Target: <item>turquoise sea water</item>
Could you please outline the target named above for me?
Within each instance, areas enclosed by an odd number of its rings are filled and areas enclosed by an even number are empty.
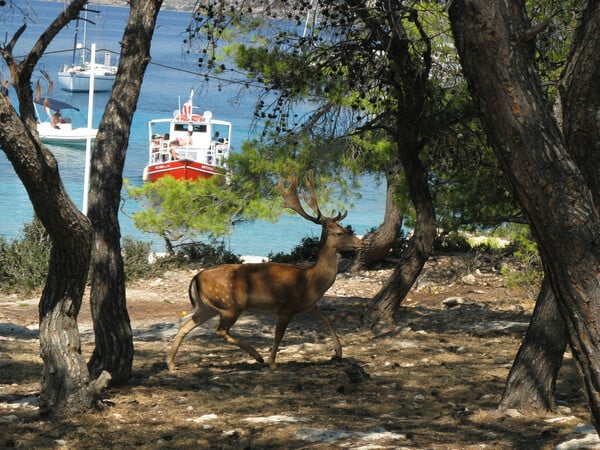
[[[255,99],[250,92],[240,91],[240,85],[228,83],[225,75],[223,80],[211,79],[208,83],[196,71],[196,56],[183,47],[183,32],[189,23],[189,14],[161,10],[151,49],[152,62],[146,73],[139,102],[134,117],[123,176],[133,185],[142,185],[142,172],[147,160],[147,124],[150,119],[171,116],[179,103],[187,99],[192,88],[195,92],[194,105],[200,105],[201,111],[210,110],[214,116],[234,123],[233,146],[240,149],[242,141],[253,138],[252,113]],[[264,255],[292,249],[304,236],[319,236],[319,227],[293,215],[284,215],[278,223],[257,222],[237,225],[228,241],[231,251],[241,255]],[[3,152],[0,153],[0,234],[10,239],[18,236],[23,224],[32,221],[33,211],[26,192]],[[382,222],[385,202],[385,188],[367,177],[363,181],[362,198],[354,200],[348,206],[348,216],[343,223],[351,226],[360,235]],[[97,61],[102,61],[101,48],[118,53],[118,42],[127,19],[128,9],[93,5],[93,9],[101,10],[100,16],[88,15],[96,24],[88,27],[87,46],[95,42],[98,50]],[[76,204],[82,205],[85,150],[52,147],[58,161],[63,182]],[[31,1],[31,5],[37,13],[36,22],[30,24],[15,49],[15,55],[25,54],[40,34],[62,9],[62,2]],[[72,53],[64,50],[73,47],[74,24],[64,30],[52,44],[38,67],[54,77],[60,65],[71,61]],[[162,242],[157,236],[142,233],[134,227],[130,214],[140,208],[136,202],[128,198],[124,192],[120,220],[122,235],[153,242],[157,251],[162,251]],[[69,93],[58,90],[51,95],[81,108],[81,113],[73,113],[74,126],[86,126],[87,120],[88,93]],[[93,126],[97,127],[109,94],[97,93],[94,98]],[[10,34],[21,25],[20,21],[6,20],[2,26]],[[8,79],[8,73],[4,65],[0,65],[1,74]],[[34,76],[42,76],[38,69]],[[81,28],[78,36],[82,39]]]

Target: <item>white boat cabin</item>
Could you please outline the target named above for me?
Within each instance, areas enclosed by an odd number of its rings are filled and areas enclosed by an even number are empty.
[[[167,119],[157,119],[149,122],[150,149],[149,160],[150,165],[169,161],[186,160],[223,168],[229,154],[231,138],[231,122],[212,119],[212,114],[208,111],[201,115],[192,115],[189,120]]]

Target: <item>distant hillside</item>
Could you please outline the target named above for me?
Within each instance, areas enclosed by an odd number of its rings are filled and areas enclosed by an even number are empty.
[[[191,12],[192,8],[195,3],[194,1],[186,0],[164,0],[163,2],[162,9],[169,10],[183,11],[187,11]],[[90,0],[90,4],[104,5],[111,6],[124,7],[128,7],[128,0]],[[48,1],[63,2],[63,0],[50,0]]]

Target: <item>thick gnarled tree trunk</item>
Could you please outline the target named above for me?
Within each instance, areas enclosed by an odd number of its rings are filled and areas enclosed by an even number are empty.
[[[406,175],[410,197],[416,212],[416,225],[407,247],[402,254],[400,263],[396,267],[388,282],[376,296],[369,306],[363,318],[363,327],[371,329],[378,334],[387,332],[393,323],[393,318],[401,303],[420,274],[425,263],[431,254],[436,234],[436,221],[432,198],[429,191],[427,171],[419,159],[416,142],[413,135],[412,141],[415,145],[411,148],[405,148],[399,152]],[[411,140],[405,138],[401,142],[405,144]]]
[[[490,142],[513,186],[516,196],[527,214],[543,260],[546,275],[556,296],[561,314],[565,321],[569,343],[583,377],[585,389],[596,429],[600,430],[600,326],[597,318],[600,314],[600,219],[590,187],[572,159],[537,76],[532,28],[526,14],[524,2],[489,2],[485,0],[454,0],[450,9],[450,17],[457,47],[465,75],[478,106]],[[598,2],[586,2],[583,24],[588,20],[598,22]],[[597,44],[600,37],[596,31],[593,39]],[[595,70],[593,66],[583,70]]]
[[[401,189],[402,178],[401,173],[402,168],[400,164],[395,164],[386,174],[387,185],[386,192],[386,205],[383,223],[375,230],[367,234],[363,239],[363,247],[358,251],[350,271],[369,270],[381,263],[387,258],[393,246],[396,242],[400,234],[403,220],[403,212],[397,202],[397,194]]]
[[[595,4],[589,4],[592,8],[583,17],[583,21],[577,29],[573,39],[572,50],[562,77],[559,89],[562,115],[560,121],[569,154],[577,164],[590,188],[596,204],[597,209],[600,205],[600,165],[596,163],[597,157],[600,153],[600,124],[596,119],[595,111],[600,103],[600,78],[597,71],[600,66],[600,54],[597,50],[600,18]],[[557,375],[563,355],[558,353],[558,349],[566,343],[566,331],[554,297],[550,300],[551,293],[543,288],[530,325],[538,330],[529,330],[512,368],[500,406],[504,408],[518,408],[537,407],[541,409],[554,409],[554,390]],[[534,369],[540,378],[534,380],[527,380],[525,375]],[[540,367],[531,368],[530,361],[538,361],[547,373],[543,373]],[[539,342],[546,342],[551,345],[539,345]],[[542,314],[542,318],[538,318],[537,314]]]
[[[598,164],[598,155],[600,155],[600,124],[597,113],[600,102],[600,53],[598,49],[600,38],[600,9],[597,2],[584,2],[584,14],[574,36],[571,53],[562,76],[559,90],[560,94],[563,128],[563,132],[570,156],[574,159],[587,182],[596,203],[596,207],[600,209],[600,164]]]
[[[0,92],[0,144],[26,189],[36,214],[46,229],[52,241],[51,259],[45,287],[39,303],[41,356],[44,364],[40,401],[40,414],[57,418],[89,409],[110,377],[105,373],[95,381],[89,382],[88,370],[80,351],[80,343],[76,320],[80,309],[89,267],[91,242],[91,225],[69,198],[61,181],[56,160],[50,151],[37,138],[31,83],[32,73],[39,59],[55,35],[71,20],[75,19],[85,4],[86,0],[72,0],[34,45],[29,53],[19,62],[13,58],[12,49],[25,29],[25,25],[21,27],[9,43],[0,48],[2,56],[10,67],[11,79],[19,101],[19,115],[14,109],[8,96]]]
[[[87,367],[81,354],[77,318],[80,309],[89,267],[91,242],[91,228],[88,220],[70,200],[59,177],[57,163],[52,154],[33,137],[14,111],[7,96],[0,95],[0,119],[4,125],[0,137],[0,144],[26,188],[37,216],[44,225],[52,241],[51,259],[45,287],[39,305],[40,335],[40,353],[44,363],[40,401],[40,413],[46,416],[59,417],[90,409],[103,385],[90,384]]]
[[[121,44],[118,74],[101,122],[93,155],[89,199],[89,215],[94,231],[92,265],[91,305],[95,336],[95,348],[89,363],[90,374],[94,376],[105,370],[112,374],[114,385],[125,384],[129,381],[133,358],[133,341],[129,317],[126,306],[125,278],[120,241],[121,234],[118,218],[123,169],[133,116],[137,103],[145,70],[150,60],[150,45],[157,17],[162,0],[143,1],[134,0],[130,2],[131,11]]]
[[[514,363],[509,373],[500,406],[503,409],[513,408],[520,409],[539,409],[551,411],[556,408],[555,395],[556,379],[562,362],[567,343],[566,338],[566,329],[549,281],[545,279],[541,288],[526,336],[518,352]]]
[[[393,117],[389,122],[385,120],[380,124],[392,138],[397,148],[397,160],[404,170],[409,196],[416,213],[416,226],[400,261],[387,284],[376,296],[363,317],[363,327],[369,328],[378,333],[386,332],[393,323],[394,315],[396,311],[420,273],[432,250],[436,232],[436,221],[432,198],[429,190],[427,169],[419,159],[422,147],[423,115],[428,95],[429,77],[431,66],[431,44],[419,21],[417,11],[412,11],[411,25],[416,27],[424,51],[416,56],[410,46],[410,40],[401,20],[393,20],[393,25],[388,30],[378,21],[369,16],[366,8],[356,8],[362,14],[366,25],[374,35],[383,41],[390,69],[390,94],[397,102]],[[385,5],[395,19],[398,9],[396,4]]]

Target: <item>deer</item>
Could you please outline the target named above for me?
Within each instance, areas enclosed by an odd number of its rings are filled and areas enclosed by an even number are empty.
[[[303,180],[310,194],[302,189],[302,197],[315,215],[310,215],[305,210],[299,197],[297,176],[287,177],[289,187],[286,191],[284,179],[280,179],[277,189],[283,198],[283,206],[294,211],[302,217],[322,227],[319,249],[315,263],[305,264],[290,264],[273,262],[225,264],[210,267],[199,271],[192,279],[189,286],[189,297],[194,309],[193,314],[182,322],[167,354],[166,362],[170,373],[175,370],[174,359],[184,337],[195,328],[218,314],[219,320],[215,333],[252,356],[257,362],[263,364],[264,360],[254,347],[242,340],[232,336],[229,331],[243,312],[260,313],[274,313],[276,317],[274,340],[268,360],[269,368],[275,369],[277,351],[289,323],[294,316],[307,313],[327,326],[333,341],[336,359],[342,360],[342,346],[331,321],[315,304],[334,283],[338,268],[338,252],[351,251],[362,247],[361,239],[339,224],[347,216],[347,212],[324,216],[320,210],[315,192],[312,170]]]

